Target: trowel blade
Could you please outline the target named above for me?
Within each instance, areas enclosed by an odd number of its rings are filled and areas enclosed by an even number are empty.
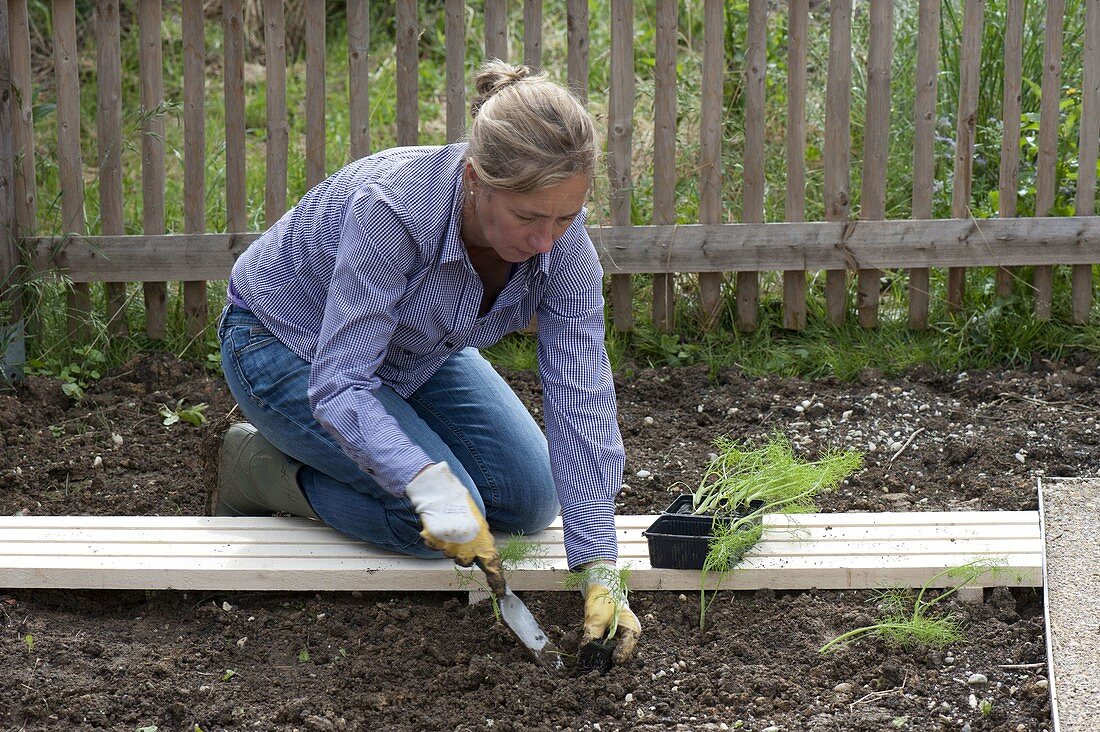
[[[504,595],[498,597],[498,603],[502,619],[517,637],[529,650],[539,662],[552,668],[561,668],[563,664],[560,653],[558,653],[527,607],[510,589],[506,589]]]

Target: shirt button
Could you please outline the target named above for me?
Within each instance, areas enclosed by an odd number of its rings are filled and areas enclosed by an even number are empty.
[[[454,342],[449,340],[444,342],[444,346],[448,349],[450,349],[454,348]]]

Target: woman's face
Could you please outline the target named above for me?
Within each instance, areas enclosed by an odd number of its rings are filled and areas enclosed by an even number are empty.
[[[580,213],[587,196],[589,186],[587,176],[580,174],[533,192],[523,193],[492,189],[480,183],[471,166],[467,165],[466,185],[468,199],[464,208],[462,234],[467,247],[490,249],[506,262],[522,262],[538,254],[549,252],[555,241],[563,235]]]

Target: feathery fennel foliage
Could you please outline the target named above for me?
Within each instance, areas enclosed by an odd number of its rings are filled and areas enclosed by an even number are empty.
[[[762,447],[753,449],[728,437],[720,437],[715,443],[719,450],[718,456],[710,462],[694,498],[695,513],[714,514],[714,529],[703,564],[700,581],[700,628],[704,628],[706,613],[716,597],[722,581],[740,560],[761,538],[763,531],[761,520],[765,513],[805,513],[815,509],[815,496],[833,488],[862,465],[861,455],[854,451],[828,450],[816,461],[804,461],[796,457],[787,438],[777,433]],[[718,583],[708,599],[705,582],[710,574],[718,575]]]
[[[848,631],[827,642],[819,649],[819,653],[827,653],[867,636],[877,636],[898,647],[909,648],[923,646],[939,648],[963,639],[963,623],[958,619],[949,615],[933,616],[928,613],[933,607],[986,574],[995,574],[1002,570],[1006,560],[999,558],[984,558],[941,571],[930,578],[922,585],[915,598],[909,590],[894,588],[883,590],[878,596],[882,617],[880,622]],[[929,589],[945,576],[956,580],[955,584],[934,597],[929,597]]]

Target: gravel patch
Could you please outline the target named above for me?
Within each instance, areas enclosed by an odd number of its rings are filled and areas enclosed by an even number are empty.
[[[1100,546],[1100,478],[1074,480],[1044,480],[1041,485],[1046,553],[1046,588],[1051,650],[1053,706],[1056,728],[1065,732],[1084,732],[1097,729],[1097,712],[1100,708],[1100,670],[1096,662],[1100,652]]]

